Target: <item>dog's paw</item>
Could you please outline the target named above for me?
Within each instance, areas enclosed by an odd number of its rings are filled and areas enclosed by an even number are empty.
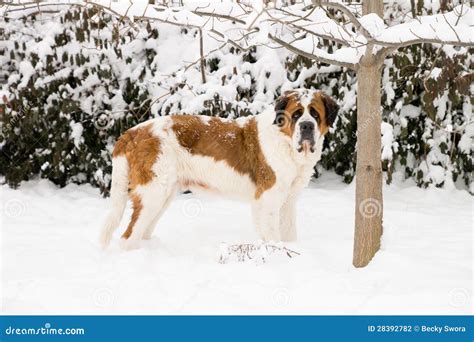
[[[139,248],[139,241],[137,241],[133,239],[127,239],[121,238],[119,244],[121,249],[125,251],[129,251],[134,250]]]
[[[101,247],[101,248],[105,250],[109,245],[111,241],[112,237],[111,235],[106,232],[101,232],[99,239],[99,243]]]
[[[144,240],[151,240],[152,236],[152,235],[151,233],[147,234],[149,233],[145,233],[142,238]]]

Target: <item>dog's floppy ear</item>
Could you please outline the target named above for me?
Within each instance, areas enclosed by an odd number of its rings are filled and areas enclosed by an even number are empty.
[[[339,108],[339,106],[334,99],[327,95],[323,93],[322,94],[322,100],[324,104],[325,108],[326,116],[325,114],[326,125],[331,128],[337,116]]]
[[[285,125],[286,120],[285,111],[286,108],[290,99],[289,96],[290,92],[286,91],[280,96],[276,99],[275,106],[275,119],[273,123],[274,124],[281,127]]]

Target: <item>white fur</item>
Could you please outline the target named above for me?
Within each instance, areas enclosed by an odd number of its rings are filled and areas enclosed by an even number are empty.
[[[301,189],[307,185],[312,175],[314,166],[320,158],[324,137],[319,134],[316,121],[306,110],[299,121],[307,120],[315,123],[315,152],[297,152],[299,137],[298,128],[292,138],[283,134],[273,122],[275,118],[275,111],[269,110],[257,116],[258,136],[262,151],[268,164],[276,175],[276,182],[274,186],[263,193],[259,198],[255,199],[256,187],[249,176],[240,174],[223,161],[217,161],[210,157],[191,154],[180,145],[171,127],[172,122],[170,117],[162,117],[151,120],[153,124],[153,133],[160,138],[161,154],[152,168],[156,176],[152,182],[135,190],[141,198],[143,207],[130,237],[122,242],[122,248],[127,249],[135,249],[142,238],[150,238],[156,223],[168,206],[178,189],[190,189],[194,193],[208,193],[246,201],[251,203],[253,220],[257,231],[265,241],[292,241],[296,239],[296,208],[297,196]],[[118,225],[126,203],[128,163],[124,157],[113,158],[112,187],[111,193],[112,201],[112,209],[105,223],[101,237],[101,242],[104,247],[109,243],[113,232]],[[246,124],[240,120],[239,125]],[[187,182],[193,183],[190,187]]]
[[[113,166],[112,173],[111,198],[112,206],[104,224],[100,239],[100,243],[104,249],[110,242],[113,233],[118,227],[126,205],[128,188],[128,174],[129,168],[128,163],[125,157],[117,157],[113,158],[112,165]]]
[[[274,240],[293,241],[297,238],[296,227],[296,203],[298,194],[309,182],[313,173],[313,168],[320,159],[324,137],[320,136],[316,121],[306,111],[296,124],[297,127],[300,121],[309,120],[307,116],[314,120],[315,126],[315,153],[303,152],[297,152],[299,137],[295,138],[299,130],[295,131],[293,138],[284,135],[273,123],[276,114],[271,110],[258,116],[258,127],[260,144],[267,162],[277,176],[277,183],[252,204],[254,220],[257,230],[265,241]],[[261,218],[258,216],[266,216]]]

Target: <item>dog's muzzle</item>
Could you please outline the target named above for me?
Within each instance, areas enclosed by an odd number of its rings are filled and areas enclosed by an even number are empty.
[[[314,148],[315,142],[314,138],[315,126],[313,122],[309,121],[304,121],[299,124],[300,132],[300,137],[298,152],[302,152],[303,151],[308,152],[309,150],[312,154],[314,152]]]

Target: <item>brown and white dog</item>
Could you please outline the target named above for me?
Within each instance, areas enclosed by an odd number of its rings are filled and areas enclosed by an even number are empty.
[[[256,230],[265,241],[291,241],[296,239],[295,205],[297,193],[308,184],[313,172],[313,168],[321,156],[324,136],[336,118],[338,107],[334,100],[320,91],[296,90],[286,92],[277,99],[274,110],[268,110],[257,116],[229,120],[213,117],[186,115],[159,117],[140,124],[125,132],[116,143],[113,153],[113,164],[111,193],[112,209],[106,220],[101,236],[101,244],[105,247],[109,244],[113,232],[119,225],[128,197],[133,202],[133,213],[127,229],[122,235],[123,249],[132,249],[138,247],[140,239],[150,239],[157,222],[178,191],[190,190],[194,193],[206,192],[251,202],[253,219]]]

